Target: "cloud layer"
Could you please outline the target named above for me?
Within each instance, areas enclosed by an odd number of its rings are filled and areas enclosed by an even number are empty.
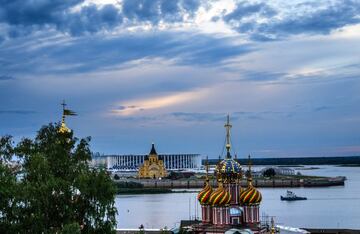
[[[116,29],[121,31],[129,27],[145,26],[158,28],[168,24],[169,28],[173,24],[178,23],[182,24],[187,23],[196,24],[197,13],[201,9],[211,12],[218,1],[207,2],[200,0],[176,0],[172,1],[162,0],[123,0],[112,4],[98,5],[82,0],[59,1],[39,0],[32,1],[28,0],[3,0],[0,7],[0,21],[3,31],[2,37],[17,37],[29,34],[33,32],[47,30],[55,30],[75,36],[83,35],[87,33],[110,32]],[[353,0],[342,1],[338,0],[332,1],[328,0],[321,3],[314,1],[294,1],[280,5],[275,1],[260,1],[256,2],[246,1],[236,1],[234,9],[222,9],[221,13],[210,15],[215,22],[221,20],[235,31],[246,36],[249,40],[260,41],[276,40],[285,38],[292,35],[305,34],[328,34],[332,31],[350,25],[359,23],[360,2]]]
[[[156,141],[162,152],[198,152],[215,158],[222,147],[224,133],[223,124],[226,115],[230,113],[233,124],[233,139],[239,155],[270,156],[359,154],[360,98],[360,64],[359,60],[360,48],[360,2],[355,0],[328,0],[324,1],[308,0],[285,1],[191,0],[107,0],[106,4],[95,0],[0,0],[0,117],[0,135],[12,133],[15,137],[32,136],[41,125],[61,119],[61,102],[64,98],[80,116],[68,119],[68,124],[81,136],[93,135],[93,150],[105,153],[134,153],[147,152],[149,142]]]
[[[185,21],[184,17],[192,18],[200,5],[200,0],[177,0],[173,1],[157,0],[124,0],[119,4],[107,4],[99,6],[91,3],[86,5],[84,0],[72,0],[68,1],[56,0],[37,0],[33,1],[27,0],[5,0],[1,2],[0,11],[0,22],[10,27],[6,27],[9,37],[16,37],[28,34],[35,31],[53,29],[76,36],[82,35],[85,33],[95,33],[101,31],[110,31],[120,26],[125,25],[147,24],[156,25],[163,23],[171,23]]]
[[[258,3],[253,3],[242,1],[237,3],[235,10],[223,16],[223,20],[230,25],[237,32],[249,35],[250,39],[264,41],[282,39],[292,35],[305,34],[328,34],[332,31],[348,25],[356,24],[360,22],[360,5],[359,1],[353,0],[348,0],[344,1],[326,1],[325,5],[314,2],[295,3],[289,6],[279,9],[271,5],[266,1]]]

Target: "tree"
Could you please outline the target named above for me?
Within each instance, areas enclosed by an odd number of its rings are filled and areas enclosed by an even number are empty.
[[[82,233],[114,233],[116,209],[114,203],[116,188],[110,177],[104,169],[89,168],[88,161],[92,158],[89,146],[90,137],[79,140],[73,136],[73,132],[59,132],[60,124],[50,124],[41,128],[34,140],[25,138],[15,147],[10,144],[11,137],[4,137],[0,138],[1,145],[0,158],[9,158],[12,153],[20,158],[22,163],[22,170],[12,177],[5,173],[1,174],[0,183],[15,184],[11,192],[0,190],[1,194],[9,194],[13,202],[5,202],[1,196],[1,204],[7,204],[6,219],[3,219],[4,215],[0,213],[0,233],[9,233],[25,232],[34,233],[66,233],[75,229],[77,224],[80,228]],[[21,175],[22,179],[16,180]],[[3,232],[1,230],[12,230]],[[5,163],[1,163],[4,168]]]
[[[272,177],[276,175],[276,173],[274,169],[273,168],[269,168],[267,169],[263,172],[263,176],[266,177]]]
[[[16,173],[10,163],[10,160],[14,152],[12,139],[11,136],[5,136],[0,138],[0,233],[16,232],[16,225],[13,225],[13,221],[18,215],[17,211],[18,211],[17,201],[19,196],[18,190],[19,188],[16,177]]]

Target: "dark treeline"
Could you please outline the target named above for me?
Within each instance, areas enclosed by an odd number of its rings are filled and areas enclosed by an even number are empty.
[[[252,164],[255,165],[351,165],[355,164],[360,165],[360,156],[351,156],[347,157],[310,157],[288,158],[252,158]],[[248,163],[248,160],[244,158],[245,159],[237,159],[237,160],[240,164],[245,165]],[[219,160],[217,159],[209,159],[209,164],[212,165],[216,164]],[[203,165],[205,163],[204,159],[203,161]]]

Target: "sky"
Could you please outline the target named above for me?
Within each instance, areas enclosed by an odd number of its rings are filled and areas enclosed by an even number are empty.
[[[223,154],[226,114],[230,115],[232,126],[232,151],[240,158],[250,154],[254,157],[343,156],[360,155],[360,0],[296,0],[290,1],[270,0],[248,1],[224,0],[0,0],[0,135],[11,134],[17,142],[23,137],[34,137],[42,125],[61,121],[61,101],[66,100],[68,108],[77,112],[79,116],[67,118],[67,124],[79,138],[91,135],[91,150],[105,154],[149,153],[152,141],[156,144],[158,153],[199,153],[214,159]]]

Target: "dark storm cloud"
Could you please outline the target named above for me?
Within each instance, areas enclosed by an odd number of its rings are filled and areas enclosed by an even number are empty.
[[[276,22],[268,27],[260,28],[260,30],[266,33],[294,34],[307,33],[313,33],[328,34],[331,30],[343,27],[344,26],[359,23],[360,21],[360,1],[344,0],[346,1],[338,1],[336,4],[328,6],[327,8],[318,10],[312,13],[304,15],[300,15],[293,18],[289,17],[283,21]]]
[[[148,22],[153,24],[157,24],[162,21],[171,22],[182,21],[185,13],[191,16],[197,11],[200,5],[201,1],[199,0],[177,0],[173,1],[163,0],[124,0],[122,5],[123,11],[122,10],[123,16],[132,21]]]
[[[11,74],[15,72],[29,73],[80,73],[99,70],[131,62],[136,60],[148,58],[154,58],[173,59],[176,64],[188,64],[201,66],[214,65],[221,66],[222,62],[233,57],[248,53],[254,50],[251,45],[247,44],[239,45],[234,45],[231,38],[216,38],[209,36],[196,34],[175,32],[158,32],[156,33],[130,34],[125,34],[116,37],[106,38],[99,36],[85,37],[81,37],[62,44],[50,45],[24,51],[23,48],[0,48],[0,52],[7,62],[1,65],[4,72]]]
[[[83,0],[66,0],[68,1],[60,0],[0,0],[0,19],[1,21],[10,25],[21,25],[28,26],[37,25],[54,24],[58,24],[61,18],[66,14],[68,14],[68,10],[73,7],[85,1]]]
[[[84,0],[71,0],[67,1],[59,0],[0,0],[0,23],[4,23],[10,26],[6,31],[8,36],[13,37],[23,36],[35,31],[47,29],[55,29],[65,33],[69,33],[74,36],[81,35],[85,33],[95,33],[104,30],[111,30],[118,26],[122,25],[125,18],[128,24],[139,23],[146,23],[157,24],[160,22],[171,22],[182,21],[185,14],[193,16],[200,6],[200,0],[177,0],[173,1],[161,0],[123,0],[121,9],[118,5],[108,4],[101,6],[97,6],[93,4],[81,6],[79,10],[74,11],[73,8],[84,2]]]
[[[59,0],[12,0],[8,1],[2,1],[0,7],[0,22],[4,23],[9,25],[8,34],[11,37],[16,37],[26,35],[34,31],[48,29],[55,29],[75,35],[86,33],[93,33],[105,29],[109,29],[121,24],[122,18],[118,9],[114,5],[108,4],[101,7],[93,5],[84,6],[77,12],[71,12],[72,8],[79,5],[84,0],[71,0],[67,1]]]
[[[256,14],[267,17],[271,17],[277,14],[277,11],[265,3],[256,3],[242,2],[238,2],[234,11],[233,11],[222,18],[227,22],[229,22],[235,20],[241,20],[242,18]]]
[[[348,25],[356,24],[360,22],[360,2],[356,0],[347,0],[343,1],[337,1],[332,4],[328,2],[327,5],[317,6],[312,3],[303,3],[294,7],[297,8],[307,6],[310,11],[299,9],[295,12],[291,12],[283,17],[272,17],[276,15],[276,10],[275,10],[265,3],[250,4],[245,2],[238,3],[236,9],[232,12],[223,16],[223,20],[231,26],[237,31],[248,35],[251,40],[260,41],[268,41],[280,39],[291,35],[304,34],[328,34],[333,30],[341,28]],[[266,20],[263,22],[259,23],[255,20],[245,20],[243,18],[256,16]]]
[[[70,14],[68,18],[60,23],[57,27],[62,31],[69,31],[73,35],[80,35],[85,32],[90,33],[95,33],[102,30],[110,30],[122,23],[123,19],[118,9],[111,4],[107,4],[99,8],[95,5],[91,5],[81,8],[80,12]]]

